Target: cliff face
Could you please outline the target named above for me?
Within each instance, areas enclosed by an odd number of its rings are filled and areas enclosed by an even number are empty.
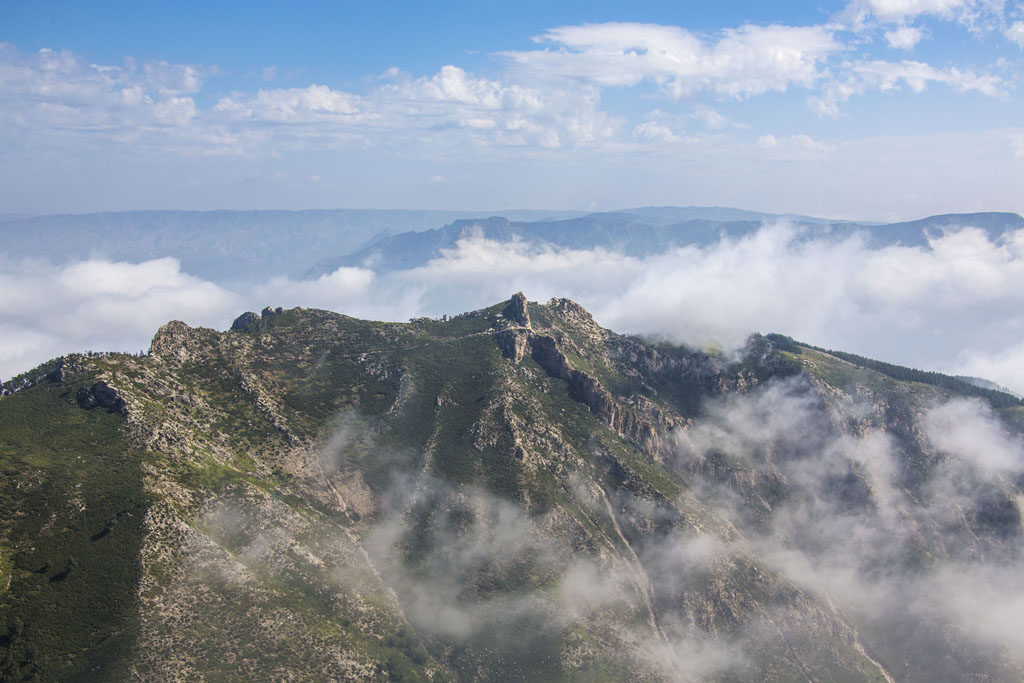
[[[171,322],[160,329],[147,356],[72,357],[18,382],[0,402],[0,545],[2,676],[6,679],[104,677],[113,679],[564,680],[1008,680],[1024,677],[1015,643],[978,627],[961,606],[938,595],[959,577],[987,588],[1019,562],[1021,479],[1014,438],[997,415],[926,386],[897,381],[808,348],[755,337],[740,360],[616,335],[568,299],[534,305],[520,294],[496,306],[447,319],[384,325],[305,308],[243,315],[226,333]],[[999,457],[976,458],[962,446],[972,435]]]

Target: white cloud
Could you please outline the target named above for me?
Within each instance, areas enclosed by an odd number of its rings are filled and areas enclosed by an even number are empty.
[[[342,116],[359,115],[363,108],[361,99],[351,94],[333,90],[324,85],[312,85],[305,88],[259,90],[254,97],[235,95],[220,99],[214,107],[213,111],[231,114],[238,118],[295,123],[307,122],[312,118],[321,119]]]
[[[902,22],[923,15],[927,15],[946,20],[954,20],[969,26],[974,26],[987,19],[1000,16],[1005,4],[1004,0],[852,0],[846,11],[847,15],[853,17],[856,22],[861,24],[869,15],[884,23]]]
[[[924,33],[920,28],[907,26],[901,26],[885,32],[885,37],[891,47],[906,50],[911,50],[922,40]]]
[[[29,368],[52,357],[73,351],[102,350],[136,351],[148,347],[148,341],[160,325],[172,319],[181,319],[192,324],[221,326],[232,317],[242,304],[242,297],[221,287],[182,272],[177,259],[163,258],[136,264],[91,260],[60,267],[38,262],[0,263],[0,310],[6,331],[0,343],[0,376],[6,377]]]
[[[804,159],[817,154],[835,152],[835,146],[817,141],[804,134],[798,134],[787,136],[777,136],[770,134],[759,136],[757,146],[763,150],[771,152],[773,158],[797,158]]]
[[[729,119],[712,108],[702,105],[696,107],[693,114],[694,117],[702,122],[708,127],[716,130],[724,128],[730,124]]]
[[[164,149],[174,148],[174,154],[188,153],[202,142],[194,129],[200,113],[192,96],[201,90],[204,78],[216,71],[202,66],[161,62],[137,64],[129,58],[123,66],[107,66],[88,63],[72,52],[44,49],[32,54],[21,53],[9,44],[0,44],[0,123],[10,144],[28,146],[36,153],[45,150],[57,150],[61,155],[73,151],[75,144],[93,149],[99,144],[132,144],[138,148],[150,145]]]
[[[220,96],[212,106],[199,106],[204,80],[218,70],[200,65],[126,61],[123,66],[90,64],[74,53],[47,50],[25,55],[8,43],[0,46],[0,122],[11,143],[66,154],[78,147],[162,151],[168,155],[281,156],[310,150],[378,148],[439,158],[474,159],[481,148],[511,153],[596,148],[607,150],[636,149],[629,139],[649,142],[685,141],[679,122],[632,120],[606,112],[601,100],[609,89],[655,86],[664,98],[696,100],[712,97],[740,100],[799,88],[810,90],[810,106],[821,115],[835,116],[848,97],[874,91],[919,93],[930,83],[942,83],[960,92],[976,91],[989,96],[1005,96],[1007,83],[995,76],[953,66],[937,68],[923,62],[835,61],[850,49],[839,40],[836,26],[744,25],[704,37],[677,26],[631,23],[608,23],[555,27],[538,38],[544,48],[500,53],[509,68],[489,79],[450,64],[429,75],[414,77],[393,68],[368,83],[364,92],[350,92],[321,83],[291,88],[270,87]],[[728,128],[730,121],[708,104],[692,102],[692,116],[714,131]],[[921,29],[900,25],[887,33],[892,45],[909,49],[921,38]],[[274,66],[260,72],[266,81],[277,77]]]
[[[1022,48],[1024,48],[1024,21],[1016,21],[1005,30],[1005,36],[1010,40]]]
[[[844,63],[842,71],[847,75],[844,79],[837,79],[827,84],[822,95],[808,98],[808,103],[815,112],[822,116],[838,116],[839,105],[846,102],[852,95],[862,95],[869,91],[894,92],[905,86],[915,93],[923,92],[931,82],[946,85],[961,93],[976,92],[989,97],[1004,97],[1006,93],[1004,81],[998,76],[950,67],[946,69],[938,69],[926,63],[907,60],[896,62],[876,60],[867,62]]]
[[[44,50],[28,56],[7,43],[0,46],[0,122],[9,131],[22,131],[14,142],[66,148],[71,140],[89,146],[102,138],[107,143],[156,146],[176,154],[278,154],[284,151],[345,145],[421,146],[458,155],[480,146],[545,149],[596,145],[611,138],[620,129],[622,121],[599,110],[600,91],[586,87],[550,89],[513,85],[474,76],[458,67],[447,65],[431,76],[413,79],[397,71],[389,73],[391,80],[362,95],[318,84],[295,88],[267,88],[222,96],[208,109],[199,109],[193,96],[216,69],[159,62],[137,65],[129,59],[124,67],[89,64],[73,53]]]
[[[977,400],[954,400],[933,409],[926,414],[923,421],[924,430],[932,444],[939,450],[971,464],[987,477],[1024,472],[1024,449],[1019,439],[1011,438],[987,405]]]
[[[648,121],[638,125],[634,128],[633,133],[634,137],[640,140],[659,142],[676,143],[683,141],[683,138],[677,135],[666,125],[652,121]]]
[[[744,238],[638,258],[603,250],[551,249],[523,242],[501,243],[469,238],[421,267],[379,275],[366,268],[344,268],[314,281],[297,281],[278,276],[243,291],[233,291],[183,273],[174,259],[160,259],[135,265],[93,260],[61,267],[29,262],[0,264],[0,316],[20,333],[0,335],[0,374],[9,375],[61,353],[85,348],[134,350],[145,347],[158,326],[173,318],[224,329],[243,309],[258,310],[266,305],[321,307],[364,318],[391,320],[456,313],[492,304],[521,289],[534,301],[567,296],[588,307],[600,323],[620,332],[654,333],[699,346],[712,342],[728,347],[738,345],[753,331],[780,331],[805,341],[921,367],[924,339],[929,347],[941,341],[947,354],[944,365],[1019,389],[1024,387],[1022,355],[1014,328],[991,328],[1024,304],[1024,231],[992,243],[981,230],[965,228],[932,238],[929,248],[894,246],[870,250],[862,239],[808,239],[794,228],[780,223]],[[968,348],[955,364],[953,357]]]
[[[172,97],[166,100],[154,103],[152,111],[154,119],[159,122],[174,126],[181,127],[188,125],[191,120],[197,116],[197,111],[194,100],[190,97]]]
[[[820,65],[841,47],[828,28],[817,26],[803,27],[746,25],[739,28],[724,30],[717,42],[710,44],[681,27],[636,23],[604,23],[554,28],[536,39],[554,45],[557,49],[503,52],[499,53],[533,75],[554,76],[576,80],[602,87],[636,85],[646,80],[654,82],[667,94],[676,98],[703,90],[709,90],[720,95],[741,99],[771,91],[784,92],[791,86],[810,87],[821,77]]]
[[[287,136],[290,145],[331,143],[388,144],[420,142],[436,146],[446,145],[450,152],[480,146],[553,148],[591,145],[607,139],[617,131],[620,122],[598,110],[599,94],[593,89],[555,90],[544,91],[476,77],[460,68],[448,65],[432,76],[414,79],[396,71],[391,77],[395,80],[361,96],[318,85],[303,88],[260,90],[255,96],[237,92],[220,100],[213,110],[227,124],[239,124],[256,136],[268,130],[268,124],[286,124],[276,135]]]
[[[1024,342],[990,350],[971,348],[964,349],[950,366],[950,373],[990,379],[995,378],[1001,383],[1019,394],[1024,395]]]

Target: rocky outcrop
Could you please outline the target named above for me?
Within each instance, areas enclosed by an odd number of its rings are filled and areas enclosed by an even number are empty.
[[[88,388],[83,387],[76,393],[76,399],[81,408],[88,409],[96,407],[103,407],[112,413],[127,415],[127,403],[118,391],[103,381],[98,381]]]
[[[660,448],[660,440],[654,426],[638,413],[619,404],[598,379],[575,368],[560,347],[555,337],[529,330],[530,320],[526,298],[521,292],[512,297],[502,313],[495,336],[503,355],[517,364],[529,353],[533,360],[550,375],[567,382],[570,396],[588,407],[601,421],[645,451],[654,452]],[[584,308],[567,299],[552,299],[548,306],[563,320],[591,337],[603,331]],[[568,335],[559,333],[559,337],[568,342]],[[520,325],[512,328],[509,323]]]
[[[181,321],[171,321],[159,328],[151,343],[150,352],[153,356],[166,360],[172,359],[186,361],[205,351],[207,346],[204,342],[204,336],[201,332],[201,328],[193,328]]]
[[[577,370],[571,370],[569,380],[569,390],[572,397],[587,405],[596,416],[615,431],[643,449],[649,451],[654,451],[658,442],[656,431],[652,425],[633,411],[618,404],[608,390],[604,388],[596,378]]]
[[[567,358],[560,350],[552,337],[533,334],[529,338],[532,358],[551,376],[567,381],[571,379],[571,373],[575,371]]]
[[[271,323],[274,319],[279,317],[284,313],[284,309],[281,307],[272,308],[268,306],[261,310],[261,320],[264,327]]]
[[[713,394],[748,391],[758,384],[757,376],[748,369],[731,371],[728,365],[720,359],[699,351],[693,351],[677,356],[662,352],[657,349],[628,337],[609,333],[607,346],[610,356],[616,363],[616,369],[627,375],[651,376],[661,375],[674,383],[678,382],[697,391],[705,391]]]
[[[505,319],[515,323],[523,327],[530,327],[531,323],[528,308],[528,304],[525,295],[520,292],[513,295],[502,314]]]
[[[506,329],[498,332],[496,338],[504,356],[510,359],[517,364],[525,357],[530,348],[529,342],[530,336],[530,332],[520,329]]]
[[[518,363],[528,348],[534,361],[550,375],[567,382],[570,396],[588,407],[593,414],[615,431],[645,451],[652,453],[660,448],[660,440],[653,425],[635,412],[619,404],[608,390],[594,377],[573,367],[566,355],[561,351],[553,337],[524,331],[504,330],[498,334],[498,340],[505,356]]]
[[[558,318],[590,337],[596,339],[604,338],[607,331],[598,324],[584,307],[571,300],[563,298],[553,298],[548,301],[547,305]]]
[[[237,317],[231,324],[230,330],[234,332],[249,332],[257,329],[262,319],[255,312],[247,311]]]
[[[284,311],[283,307],[272,308],[268,306],[263,309],[259,315],[253,312],[248,311],[238,316],[233,322],[230,328],[231,331],[242,333],[252,333],[264,329],[276,318],[282,315]]]

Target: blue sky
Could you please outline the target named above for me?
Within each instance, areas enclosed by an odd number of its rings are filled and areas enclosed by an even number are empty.
[[[856,0],[824,3],[629,3],[607,2],[292,3],[285,8],[245,3],[105,3],[100,7],[50,2],[0,3],[0,211],[38,213],[154,208],[574,208],[602,210],[649,204],[713,205],[869,219],[904,218],[949,211],[1024,210],[1024,114],[1020,92],[1024,47],[1024,6],[1016,0]]]

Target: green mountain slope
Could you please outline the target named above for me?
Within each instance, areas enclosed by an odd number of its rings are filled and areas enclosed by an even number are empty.
[[[0,676],[6,680],[832,680],[1012,680],[1024,674],[1016,644],[975,624],[959,605],[929,594],[961,576],[991,587],[1019,561],[1021,476],[1009,423],[983,404],[958,400],[948,387],[906,382],[779,337],[754,337],[738,359],[616,335],[568,299],[530,305],[519,294],[508,302],[448,319],[386,325],[304,308],[243,315],[227,333],[170,323],[159,330],[148,355],[67,356],[6,384],[0,404],[1,519]],[[974,459],[960,447],[969,437],[987,440],[986,458]]]

